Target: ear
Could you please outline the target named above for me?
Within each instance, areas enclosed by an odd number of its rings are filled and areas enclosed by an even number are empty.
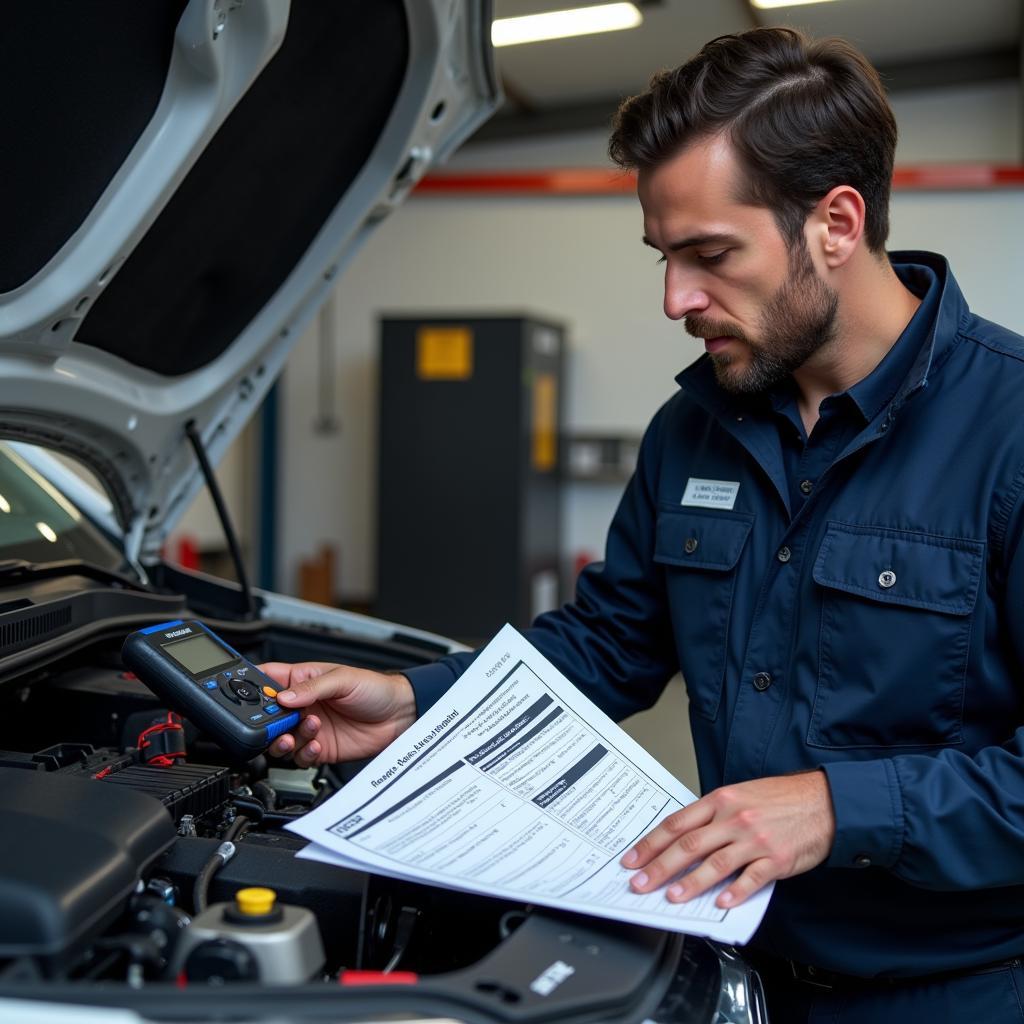
[[[808,220],[809,241],[813,239],[824,262],[829,269],[836,269],[844,265],[855,252],[862,238],[865,224],[865,202],[860,193],[852,186],[840,185],[832,189],[817,203]]]

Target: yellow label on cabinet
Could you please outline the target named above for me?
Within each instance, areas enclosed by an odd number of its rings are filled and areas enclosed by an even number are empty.
[[[417,332],[416,360],[417,376],[424,380],[467,380],[473,376],[473,332],[467,327],[421,327]]]
[[[536,471],[545,472],[553,470],[557,463],[557,383],[554,375],[547,373],[537,373],[533,381],[532,463]]]

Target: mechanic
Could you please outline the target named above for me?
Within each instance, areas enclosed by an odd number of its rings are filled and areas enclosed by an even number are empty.
[[[781,880],[748,952],[764,978],[774,1019],[860,1022],[1024,1021],[1024,735],[1020,678],[1024,649],[1024,556],[1020,544],[1024,482],[1024,339],[971,313],[944,258],[923,252],[885,253],[896,126],[877,74],[860,53],[841,40],[811,41],[789,29],[760,29],[717,39],[619,108],[609,147],[614,161],[637,172],[644,238],[664,264],[664,312],[705,344],[706,353],[676,378],[680,389],[654,417],[609,533],[605,561],[582,572],[574,603],[538,618],[527,637],[601,708],[618,720],[651,705],[677,669],[686,681],[703,797],[661,823],[623,858],[638,892],[664,886],[668,900],[685,900],[734,875],[717,902],[734,906],[771,880]],[[374,754],[433,703],[473,658],[467,654],[394,676],[324,664],[269,666],[290,689],[280,702],[306,711],[301,727],[272,748],[304,765]]]

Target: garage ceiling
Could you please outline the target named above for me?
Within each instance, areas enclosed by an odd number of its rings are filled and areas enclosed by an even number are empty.
[[[484,127],[477,138],[488,139],[603,127],[622,97],[642,90],[654,69],[679,64],[713,37],[762,25],[790,25],[803,28],[815,36],[840,35],[856,43],[881,70],[890,91],[1019,77],[1021,64],[1021,0],[841,0],[768,11],[756,10],[745,0],[634,0],[643,11],[643,25],[630,30],[501,48],[495,54],[507,97],[503,112]],[[495,17],[509,17],[584,5],[597,0],[495,0]]]

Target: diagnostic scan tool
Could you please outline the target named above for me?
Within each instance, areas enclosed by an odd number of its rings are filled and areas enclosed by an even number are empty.
[[[124,663],[154,692],[232,755],[248,760],[263,752],[277,736],[295,726],[301,716],[296,712],[287,712],[278,705],[277,696],[281,687],[235,651],[200,622],[179,620],[144,628],[128,636],[121,651]]]

